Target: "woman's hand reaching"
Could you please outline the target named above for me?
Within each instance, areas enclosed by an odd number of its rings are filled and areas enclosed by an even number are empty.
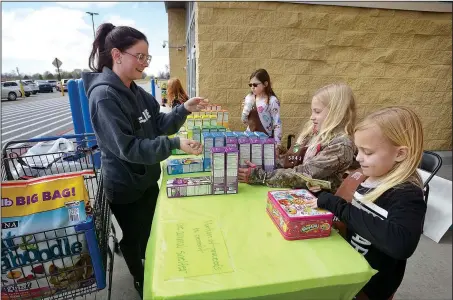
[[[202,153],[203,149],[203,147],[201,143],[196,141],[183,138],[180,138],[180,150],[181,150],[188,154],[200,155]]]
[[[190,112],[198,112],[202,110],[203,109],[205,109],[209,102],[208,99],[206,99],[199,97],[195,97],[191,98],[185,102],[184,103],[184,107]]]

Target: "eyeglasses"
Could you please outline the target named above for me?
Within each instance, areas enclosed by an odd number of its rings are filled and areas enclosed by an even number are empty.
[[[262,83],[249,83],[248,86],[250,87],[254,86],[252,87],[256,87],[260,85]]]
[[[145,64],[145,63],[149,65],[152,59],[152,57],[151,55],[147,55],[140,53],[134,55],[134,54],[129,53],[125,51],[123,52],[127,54],[128,54],[137,58],[137,61],[141,64]]]

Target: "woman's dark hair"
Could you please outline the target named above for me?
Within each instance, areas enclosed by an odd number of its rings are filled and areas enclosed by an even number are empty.
[[[142,40],[148,43],[146,36],[141,32],[132,27],[124,26],[115,27],[112,23],[103,23],[98,27],[90,56],[89,57],[89,66],[92,71],[97,72],[102,72],[103,67],[105,66],[112,69],[113,65],[113,60],[111,54],[111,49],[116,48],[121,51],[124,51],[136,44],[138,41]],[[98,55],[96,64],[95,61],[96,53]]]
[[[265,92],[268,97],[266,101],[266,104],[269,105],[270,97],[273,96],[277,98],[278,98],[274,92],[271,86],[270,76],[269,76],[268,72],[264,69],[259,69],[255,71],[250,75],[250,80],[255,77],[264,85],[264,84],[267,80],[268,84],[269,85],[265,86]]]

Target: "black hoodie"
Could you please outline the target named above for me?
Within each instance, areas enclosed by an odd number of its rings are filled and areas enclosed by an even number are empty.
[[[101,153],[102,161],[102,171],[105,190],[110,201],[117,203],[130,203],[136,201],[148,187],[157,183],[161,173],[160,162],[171,156],[171,150],[179,148],[179,138],[169,138],[165,135],[175,134],[184,123],[189,113],[182,104],[168,114],[160,113],[160,107],[155,98],[132,82],[131,87],[126,87],[117,75],[105,66],[102,73],[83,73],[82,76],[86,93],[89,100],[90,116],[93,127]]]

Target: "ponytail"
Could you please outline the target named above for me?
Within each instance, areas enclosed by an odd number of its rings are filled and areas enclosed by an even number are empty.
[[[111,55],[111,51],[114,47],[121,51],[124,51],[136,44],[138,40],[143,40],[148,43],[146,36],[139,31],[131,27],[125,26],[119,26],[117,27],[110,23],[103,23],[98,27],[92,49],[89,58],[89,68],[94,72],[102,72],[103,67],[113,68],[113,60]],[[97,55],[97,60],[95,60]]]
[[[113,61],[110,53],[106,53],[106,39],[109,33],[111,33],[115,28],[114,24],[109,23],[105,23],[100,25],[97,30],[95,39],[93,43],[93,47],[91,53],[89,57],[89,66],[92,71],[97,72],[102,72],[102,69],[105,65],[111,69],[113,64]],[[98,58],[95,66],[95,57],[98,53]]]

